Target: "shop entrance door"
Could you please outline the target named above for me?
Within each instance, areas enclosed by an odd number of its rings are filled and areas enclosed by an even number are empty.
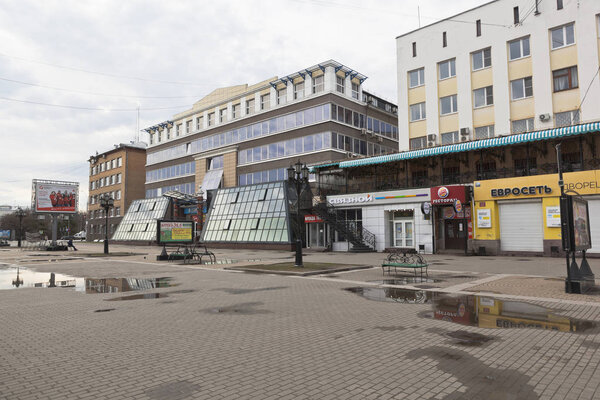
[[[309,247],[326,247],[326,229],[324,223],[312,223],[306,224],[308,227],[307,234],[308,232],[308,240],[307,240]]]
[[[394,243],[395,247],[407,247],[414,248],[413,227],[413,220],[409,221],[394,221]]]
[[[463,220],[457,219],[445,219],[444,222],[444,237],[445,249],[451,249],[462,250],[465,248],[466,224]]]

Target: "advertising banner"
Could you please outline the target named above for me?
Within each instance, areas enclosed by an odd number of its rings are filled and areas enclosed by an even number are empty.
[[[0,230],[0,239],[10,239],[11,234],[11,230]]]
[[[35,213],[77,213],[78,193],[79,184],[75,182],[61,182],[33,180],[34,197],[33,208]]]
[[[466,190],[467,186],[455,185],[449,185],[447,186],[442,186],[432,187],[430,190],[431,201],[432,205],[455,205],[456,200],[457,201],[462,204],[468,203],[470,199],[467,199],[467,194]]]
[[[159,244],[180,243],[192,243],[194,239],[194,221],[173,221],[157,220],[157,241]]]

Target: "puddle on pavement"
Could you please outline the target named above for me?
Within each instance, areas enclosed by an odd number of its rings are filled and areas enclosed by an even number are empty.
[[[243,315],[266,314],[270,313],[272,311],[256,308],[264,304],[261,302],[251,302],[249,303],[242,303],[229,306],[217,307],[201,310],[203,312],[214,314],[234,314]]]
[[[429,283],[433,283],[442,282],[442,280],[429,278],[415,277],[404,277],[402,278],[388,279],[369,281],[375,283],[389,285],[407,285],[414,284]]]
[[[485,343],[494,339],[493,337],[484,335],[478,333],[461,330],[456,331],[448,332],[443,333],[443,337],[444,336],[451,339],[456,344],[466,346],[481,346],[485,344]]]
[[[107,301],[117,301],[136,300],[155,299],[168,297],[168,294],[164,293],[146,293],[142,294],[132,295],[117,297],[116,298],[104,299]]]
[[[148,278],[88,278],[48,272],[40,272],[22,267],[16,267],[5,265],[0,265],[0,290],[16,289],[21,288],[52,288],[56,287],[67,288],[73,288],[79,292],[83,292],[87,294],[104,293],[113,293],[144,290],[166,287],[176,286],[170,277]]]
[[[539,329],[590,334],[600,332],[599,323],[595,321],[570,318],[556,314],[555,310],[534,304],[520,301],[504,300],[475,295],[458,295],[431,291],[375,287],[353,287],[344,290],[357,294],[369,300],[409,304],[432,304],[432,311],[420,311],[418,316],[424,318],[432,318],[467,326],[496,329]]]
[[[213,291],[221,291],[230,294],[238,295],[241,294],[247,294],[255,292],[268,291],[284,289],[288,288],[289,287],[285,287],[281,286],[282,287],[275,287],[253,288],[223,288],[213,289]]]

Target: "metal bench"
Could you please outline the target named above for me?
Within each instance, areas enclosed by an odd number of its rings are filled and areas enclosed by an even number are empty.
[[[421,278],[423,277],[423,268],[425,271],[425,276],[428,277],[428,264],[421,254],[419,254],[413,249],[399,249],[390,253],[382,263],[382,272],[385,276],[386,271],[389,276],[393,267],[395,273],[397,273],[397,269],[412,269],[415,277],[417,276],[417,269],[419,270]]]

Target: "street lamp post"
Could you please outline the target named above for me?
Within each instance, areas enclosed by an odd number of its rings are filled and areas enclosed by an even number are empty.
[[[106,218],[105,230],[104,249],[104,254],[109,254],[108,235],[108,213],[110,209],[114,206],[114,199],[107,193],[106,193],[100,197],[100,205],[104,210]]]
[[[302,233],[302,216],[300,210],[301,203],[302,185],[308,183],[309,169],[299,161],[293,166],[291,166],[287,169],[288,181],[295,186],[297,198],[296,208],[297,226],[296,248],[295,267],[303,267],[302,252],[302,241],[301,237]]]
[[[24,211],[20,206],[17,211],[17,215],[19,219],[19,226],[18,243],[18,247],[21,247],[22,243],[21,241],[22,239],[22,220],[25,215],[25,213]]]

